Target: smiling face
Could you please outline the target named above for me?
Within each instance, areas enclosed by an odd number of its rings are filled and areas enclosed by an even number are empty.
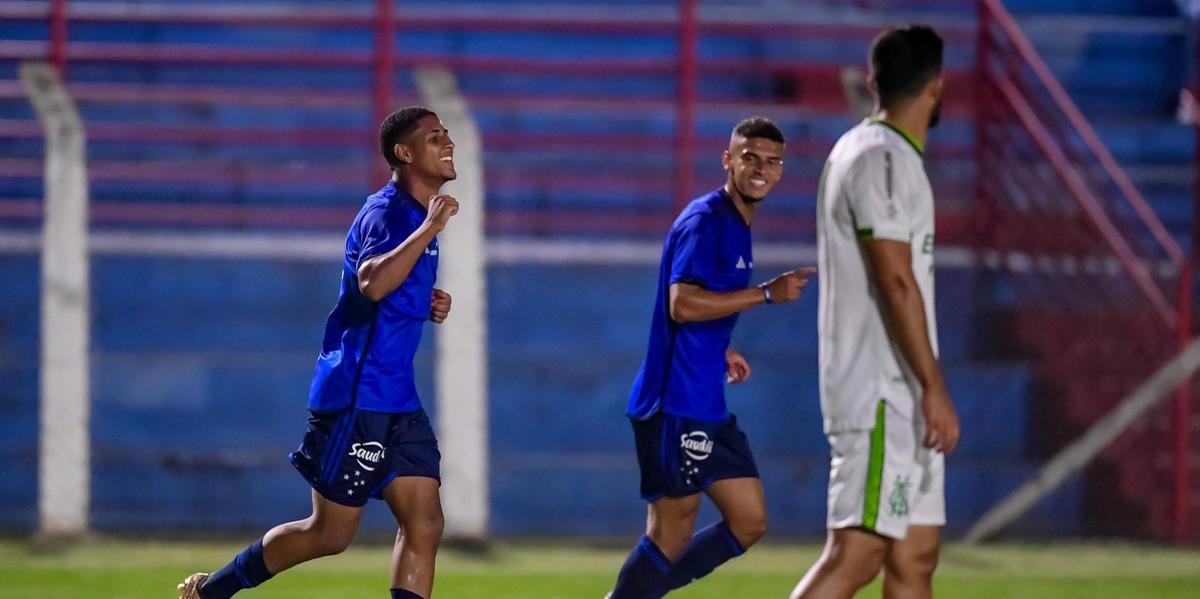
[[[420,119],[415,130],[395,148],[397,157],[409,169],[410,175],[424,179],[439,179],[444,182],[456,179],[456,173],[453,156],[455,146],[445,126],[437,116],[430,114]]]
[[[783,158],[784,144],[761,137],[747,138],[736,134],[731,137],[729,148],[723,154],[722,163],[728,174],[728,181],[746,203],[758,202],[765,198],[781,178],[783,167]]]

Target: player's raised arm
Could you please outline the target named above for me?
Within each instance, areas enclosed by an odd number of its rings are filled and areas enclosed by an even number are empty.
[[[458,212],[459,206],[457,199],[447,195],[437,195],[430,200],[426,219],[420,226],[395,248],[390,251],[361,260],[358,269],[358,283],[360,292],[369,299],[377,302],[402,285],[425,250],[437,234],[444,229],[449,219]]]
[[[872,276],[885,306],[884,315],[889,328],[906,361],[923,387],[922,407],[926,416],[926,445],[948,453],[954,449],[959,435],[958,419],[946,389],[945,381],[929,339],[924,301],[912,271],[911,244],[887,239],[874,239],[863,242],[870,261]]]
[[[784,303],[793,301],[799,298],[808,281],[808,277],[817,271],[814,267],[806,267],[783,273],[768,282],[758,286],[730,292],[718,292],[710,291],[698,285],[680,282],[672,284],[669,289],[669,312],[673,321],[680,323],[714,320],[734,314],[765,303]]]

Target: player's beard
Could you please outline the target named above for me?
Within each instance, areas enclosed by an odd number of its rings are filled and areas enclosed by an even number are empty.
[[[763,193],[761,197],[750,196],[750,194],[742,191],[742,186],[738,185],[738,180],[733,178],[733,190],[738,192],[738,196],[742,196],[742,202],[749,204],[756,204],[762,202],[762,200],[767,199],[767,193]]]
[[[935,127],[940,122],[940,118],[942,106],[942,99],[939,98],[930,114],[928,128],[931,129]]]
[[[738,184],[734,180],[734,187],[735,189],[741,197],[744,203],[749,204],[756,204],[760,202],[765,199],[765,195],[761,197],[754,197],[749,195],[744,192]]]

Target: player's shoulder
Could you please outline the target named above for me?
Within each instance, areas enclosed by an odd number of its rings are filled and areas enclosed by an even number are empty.
[[[837,160],[847,163],[854,163],[864,158],[869,159],[879,156],[891,149],[891,139],[885,133],[882,127],[873,126],[869,121],[864,120],[841,136],[835,146],[832,154]]]
[[[838,141],[832,153],[839,160],[850,164],[883,160],[920,163],[920,155],[904,137],[885,123],[866,119],[845,133]]]
[[[369,220],[374,221],[406,220],[415,202],[405,193],[396,189],[392,183],[367,197],[360,209],[358,216],[359,221]]]
[[[721,191],[717,190],[694,199],[685,206],[676,219],[673,225],[673,230],[692,229],[705,226],[722,217],[729,204],[722,195]]]

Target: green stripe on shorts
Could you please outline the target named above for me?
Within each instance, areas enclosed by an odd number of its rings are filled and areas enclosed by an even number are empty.
[[[865,492],[863,522],[863,528],[874,530],[876,526],[880,503],[884,460],[885,438],[885,402],[881,400],[877,405],[875,425],[871,432],[870,443],[870,452]]]

